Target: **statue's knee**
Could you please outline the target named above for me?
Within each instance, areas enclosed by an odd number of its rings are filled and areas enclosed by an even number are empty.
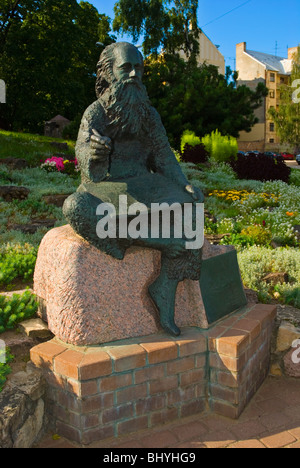
[[[63,213],[66,219],[69,220],[73,218],[76,208],[77,203],[76,202],[76,193],[70,195],[65,201],[62,208]]]

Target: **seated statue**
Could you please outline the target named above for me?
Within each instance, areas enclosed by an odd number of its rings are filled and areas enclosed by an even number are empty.
[[[181,333],[174,320],[175,296],[178,282],[186,278],[199,280],[201,271],[202,248],[186,248],[186,236],[174,236],[174,226],[171,219],[170,237],[166,238],[159,228],[159,235],[146,237],[127,235],[114,238],[97,235],[97,226],[100,218],[98,208],[101,203],[112,203],[116,208],[115,217],[118,225],[121,215],[117,206],[118,197],[126,195],[131,203],[142,203],[150,214],[153,203],[166,203],[170,206],[174,203],[196,205],[203,202],[204,198],[200,189],[190,185],[183,173],[171,148],[159,115],[151,105],[142,81],[143,71],[143,58],[138,49],[131,44],[124,42],[110,44],[102,53],[98,62],[96,88],[97,100],[87,108],[83,116],[76,146],[76,154],[81,172],[81,184],[77,191],[66,200],[63,209],[66,219],[77,233],[98,249],[120,260],[124,258],[126,250],[132,245],[161,250],[161,270],[159,276],[149,287],[149,294],[159,313],[161,326],[169,334],[177,336]],[[195,214],[193,210],[192,221],[195,225]]]

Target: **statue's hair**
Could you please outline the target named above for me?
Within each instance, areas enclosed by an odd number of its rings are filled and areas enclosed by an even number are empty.
[[[117,48],[126,46],[130,46],[134,48],[136,47],[130,43],[124,42],[120,42],[116,43],[113,43],[106,47],[101,54],[97,66],[96,94],[98,99],[102,95],[105,90],[110,86],[114,79],[113,70],[113,62],[115,57],[114,53]],[[140,57],[141,63],[143,66],[143,57],[139,50],[136,49]]]

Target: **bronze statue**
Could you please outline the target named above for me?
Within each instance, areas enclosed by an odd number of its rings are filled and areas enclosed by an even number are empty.
[[[182,204],[203,203],[204,199],[202,191],[190,185],[183,173],[172,151],[159,115],[151,105],[142,81],[143,71],[143,58],[138,49],[129,43],[121,42],[108,46],[102,53],[98,62],[96,88],[97,100],[84,112],[76,146],[76,155],[81,171],[81,184],[77,191],[66,200],[63,209],[65,217],[76,232],[100,250],[120,260],[124,257],[126,249],[133,245],[157,249],[162,253],[160,275],[149,288],[149,293],[159,313],[161,326],[169,334],[177,336],[181,333],[174,320],[175,295],[178,282],[186,278],[198,280],[201,272],[202,248],[186,250],[186,237],[177,238],[172,229],[168,239],[160,233],[159,237],[133,238],[128,234],[126,238],[119,236],[115,238],[99,238],[96,229],[99,218],[97,207],[102,203],[111,203],[116,206],[119,195],[127,195],[130,202],[138,202],[146,206],[149,213],[153,203]],[[121,214],[116,208],[117,225]]]

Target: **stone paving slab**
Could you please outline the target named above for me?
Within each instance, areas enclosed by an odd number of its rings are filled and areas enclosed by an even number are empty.
[[[136,449],[163,448],[176,449],[183,448],[187,449],[210,448],[300,448],[300,380],[285,377],[277,378],[269,376],[260,388],[238,420],[234,420],[221,416],[209,414],[203,414],[179,420],[175,423],[162,426],[154,430],[145,430],[117,439],[109,439],[83,447],[86,448],[127,448]],[[58,438],[59,435],[47,434],[35,448],[84,448],[63,438]]]

